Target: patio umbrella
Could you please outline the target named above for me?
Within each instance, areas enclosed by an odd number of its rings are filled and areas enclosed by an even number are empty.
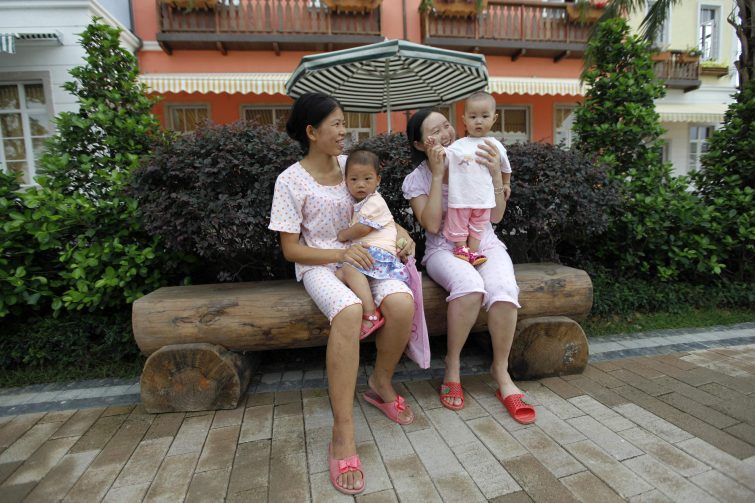
[[[294,99],[308,92],[324,92],[338,99],[346,111],[365,112],[388,112],[388,129],[391,130],[390,112],[419,108],[453,102],[487,86],[488,74],[484,56],[437,48],[400,40],[388,40],[375,44],[303,57],[299,65],[286,83],[286,93]]]

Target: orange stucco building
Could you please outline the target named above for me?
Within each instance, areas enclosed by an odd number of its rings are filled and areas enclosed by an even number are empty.
[[[292,100],[285,95],[284,84],[304,55],[399,38],[432,46],[485,54],[490,77],[489,89],[499,105],[499,121],[495,128],[505,143],[527,140],[549,142],[570,141],[571,112],[583,92],[578,80],[589,27],[570,20],[566,3],[505,0],[488,0],[479,15],[453,18],[440,10],[450,4],[435,0],[435,7],[420,13],[420,0],[361,0],[368,3],[359,13],[353,11],[360,0],[195,0],[133,0],[134,33],[144,42],[138,55],[142,79],[151,91],[163,98],[156,111],[165,127],[188,131],[205,118],[217,123],[227,123],[246,118],[280,124]],[[385,132],[387,125],[385,114],[350,114],[346,118],[354,139]],[[449,116],[460,134],[464,133],[460,118],[463,108],[452,102],[438,105]],[[393,112],[393,130],[404,130],[407,116],[405,112]]]

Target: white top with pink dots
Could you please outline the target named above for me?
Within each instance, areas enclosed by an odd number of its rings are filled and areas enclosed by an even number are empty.
[[[300,243],[310,247],[324,249],[341,249],[349,247],[349,243],[342,243],[337,240],[337,235],[340,230],[348,228],[351,220],[354,201],[347,188],[344,180],[333,186],[321,185],[297,162],[281,173],[277,178],[274,191],[269,228],[274,231],[300,234]],[[301,281],[303,274],[315,266],[295,263],[297,281]],[[338,161],[343,172],[346,156],[338,156]],[[326,265],[335,270],[335,263]]]

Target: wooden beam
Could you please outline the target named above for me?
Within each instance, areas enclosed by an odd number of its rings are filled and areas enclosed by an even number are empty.
[[[528,49],[524,48],[519,48],[521,49],[516,50],[514,54],[511,57],[512,62],[518,60],[520,56],[525,55]]]
[[[273,48],[276,55],[276,56],[280,56],[281,51],[278,42],[273,42]]]
[[[165,53],[169,55],[172,55],[172,50],[169,44],[163,41],[159,40],[158,39],[158,43]]]
[[[216,45],[218,49],[224,56],[227,55],[228,52],[226,47],[225,46],[222,42],[216,42]]]

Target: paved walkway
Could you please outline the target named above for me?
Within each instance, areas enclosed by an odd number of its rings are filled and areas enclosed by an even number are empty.
[[[360,399],[354,410],[358,448],[366,471],[367,489],[356,501],[494,501],[498,502],[567,501],[755,501],[755,343],[608,360],[592,362],[583,374],[522,383],[539,414],[536,425],[523,426],[511,421],[495,398],[491,381],[485,374],[465,377],[466,407],[458,413],[441,408],[436,394],[437,380],[406,381],[398,386],[418,415],[414,424],[401,428]],[[0,416],[0,501],[223,501],[349,501],[332,490],[327,474],[326,448],[332,422],[328,399],[323,388],[249,393],[244,404],[235,410],[152,415],[131,404]],[[602,353],[628,350],[608,347]],[[602,340],[602,345],[622,341]],[[15,395],[7,389],[3,398]],[[71,401],[92,399],[71,397]]]

